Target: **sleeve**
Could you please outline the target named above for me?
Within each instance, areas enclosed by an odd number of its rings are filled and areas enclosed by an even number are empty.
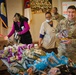
[[[58,36],[60,31],[61,31],[61,27],[62,21],[60,21],[56,27],[55,33],[56,31],[56,36]]]
[[[61,22],[57,24],[59,25],[56,26],[56,33],[60,32],[61,28]]]
[[[43,38],[45,36],[41,34],[40,33],[40,38]]]
[[[64,20],[61,20],[58,24],[56,28],[56,32],[58,33],[62,30],[66,29],[67,25],[67,19],[62,19]]]
[[[72,44],[75,45],[76,45],[76,39],[72,39]]]
[[[72,44],[76,45],[76,29],[75,29],[72,34]]]
[[[21,35],[27,32],[30,28],[27,22],[24,21],[24,29],[21,31],[17,33],[20,35]]]
[[[12,28],[9,34],[7,35],[9,39],[15,32],[15,29],[14,24],[13,24]]]

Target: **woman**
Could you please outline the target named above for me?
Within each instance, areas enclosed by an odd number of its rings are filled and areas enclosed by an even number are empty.
[[[13,36],[16,38],[18,38],[14,36],[18,35],[20,38],[20,42],[18,43],[27,44],[31,44],[32,42],[31,33],[30,35],[29,28],[30,30],[28,23],[22,18],[24,17],[20,17],[22,16],[18,13],[17,12],[14,16],[13,21],[13,26],[11,31],[8,35],[8,39],[9,38],[15,33],[17,33]]]
[[[46,21],[43,22],[41,26],[40,33],[39,43],[39,47],[42,47],[43,50],[47,52],[52,52],[53,51],[57,54],[56,41],[57,37],[56,39],[55,33],[55,29],[57,25],[57,21],[56,20],[52,20],[52,16],[50,12],[46,12],[45,15]]]

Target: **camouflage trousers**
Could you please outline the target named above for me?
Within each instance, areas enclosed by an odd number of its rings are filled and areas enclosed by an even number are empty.
[[[60,44],[58,47],[58,55],[59,57],[63,55],[67,56],[69,58],[74,62],[76,63],[76,48],[69,44],[70,45],[68,45],[61,43]]]

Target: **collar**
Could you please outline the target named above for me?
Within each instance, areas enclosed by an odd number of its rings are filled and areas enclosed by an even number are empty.
[[[76,19],[72,20],[68,20],[70,19],[66,20],[68,21],[68,25],[70,25],[71,26],[76,24]]]

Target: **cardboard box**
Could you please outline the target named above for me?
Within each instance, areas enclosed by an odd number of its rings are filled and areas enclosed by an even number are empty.
[[[0,50],[4,50],[2,49],[7,45],[8,41],[3,39],[5,38],[4,37],[0,37]]]
[[[3,64],[3,63],[0,59],[0,68]]]
[[[6,70],[7,68],[5,64],[0,60],[0,71]],[[2,75],[3,75],[3,74],[2,73]]]
[[[0,41],[0,50],[3,50],[4,47],[7,46],[7,40],[2,40],[4,41]]]
[[[0,41],[3,41],[4,39],[4,37],[0,37]]]

